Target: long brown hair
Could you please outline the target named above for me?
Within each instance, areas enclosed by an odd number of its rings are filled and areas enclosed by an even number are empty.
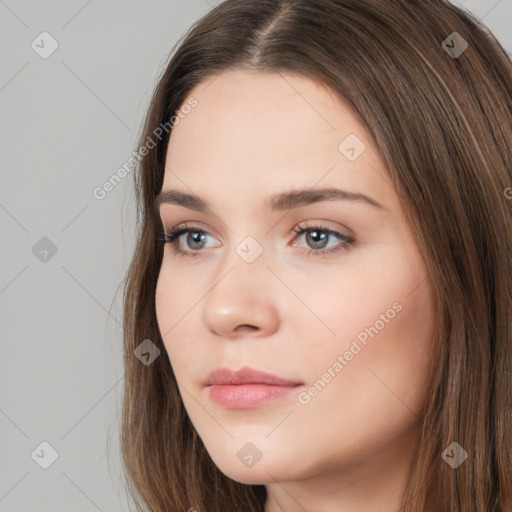
[[[188,417],[156,322],[155,291],[163,252],[160,221],[152,206],[162,187],[166,152],[174,117],[195,85],[228,69],[299,73],[329,87],[344,100],[367,130],[390,175],[429,270],[435,290],[437,351],[433,356],[432,382],[422,419],[422,436],[403,500],[403,512],[512,512],[512,172],[512,61],[501,45],[478,18],[445,0],[226,0],[200,19],[176,45],[156,88],[138,146],[152,145],[134,174],[138,220],[138,239],[124,287],[125,371],[121,448],[128,489],[139,510],[161,512],[196,510],[200,512],[263,512],[267,494],[264,485],[245,485],[229,479],[215,466]],[[454,441],[468,451],[468,459],[455,470],[442,459],[442,452]],[[147,338],[162,351],[152,365],[143,365],[133,352]]]

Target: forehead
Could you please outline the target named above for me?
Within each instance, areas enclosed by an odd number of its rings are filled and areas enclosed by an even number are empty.
[[[317,183],[322,186],[336,186],[356,190],[363,188],[365,193],[380,197],[386,203],[386,195],[393,194],[381,162],[365,130],[341,99],[325,86],[308,78],[294,74],[229,71],[209,78],[195,87],[184,102],[193,97],[198,104],[181,118],[172,131],[168,147],[163,188],[177,188],[185,183],[197,194],[207,189],[212,196],[221,184],[226,193],[281,191],[286,188],[312,188]],[[362,153],[353,162],[346,156],[346,140],[365,145],[355,149]]]
[[[307,137],[313,144],[330,142],[325,136],[333,136],[331,141],[336,141],[339,134],[351,127],[362,133],[363,128],[359,125],[345,105],[331,92],[325,86],[300,75],[286,75],[282,73],[262,73],[251,71],[228,71],[206,80],[195,87],[189,94],[189,98],[195,98],[198,104],[189,114],[184,116],[173,130],[171,139],[180,139],[186,137],[187,141],[201,142],[207,145],[211,140],[217,143],[227,135],[231,141],[231,145],[245,149],[263,144],[269,148],[281,144],[295,142],[296,150],[301,151],[300,142]]]

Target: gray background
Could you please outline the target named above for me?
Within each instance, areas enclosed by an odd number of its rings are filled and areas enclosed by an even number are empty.
[[[0,361],[0,512],[134,511],[126,497],[119,460],[119,417],[123,387],[121,282],[129,264],[134,244],[134,198],[131,173],[101,201],[93,197],[93,190],[111,177],[132,156],[156,78],[174,44],[192,23],[221,0],[168,0],[132,1],[72,0],[38,1],[0,0],[0,177],[0,226],[1,230],[0,285],[1,356]],[[512,0],[461,0],[456,3],[476,13],[512,54]],[[51,40],[37,37],[46,30],[59,45],[55,53],[44,59],[30,46],[35,39],[39,53],[51,49]],[[48,442],[59,455],[46,470],[39,465],[51,462],[51,450],[41,443]]]

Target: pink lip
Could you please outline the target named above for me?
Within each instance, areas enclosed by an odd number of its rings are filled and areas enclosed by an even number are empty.
[[[279,386],[295,386],[301,384],[301,382],[293,381],[284,379],[272,374],[253,369],[249,367],[244,367],[237,371],[234,371],[224,367],[222,367],[211,372],[203,382],[204,386],[213,385],[228,385],[251,384],[263,384]]]
[[[288,394],[303,383],[284,379],[269,373],[263,372],[248,367],[244,367],[236,372],[226,368],[219,368],[210,373],[203,383],[204,386],[209,387],[209,395],[211,399],[226,408],[235,409],[241,409],[257,407],[268,401]]]

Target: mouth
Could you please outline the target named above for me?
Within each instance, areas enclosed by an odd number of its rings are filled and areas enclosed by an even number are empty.
[[[236,372],[226,368],[219,368],[210,373],[202,384],[208,389],[210,399],[225,408],[232,409],[245,409],[257,407],[274,399],[286,396],[304,384],[301,382],[285,379],[269,373],[263,372],[248,367],[244,367]]]

